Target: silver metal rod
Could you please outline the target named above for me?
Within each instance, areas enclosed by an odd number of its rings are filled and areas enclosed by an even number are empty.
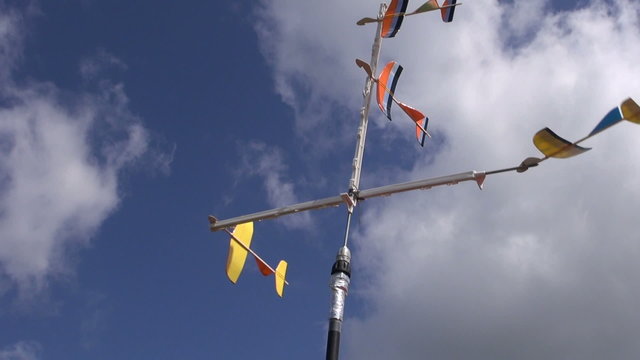
[[[253,221],[260,221],[265,219],[274,218],[281,216],[308,210],[325,208],[326,207],[338,206],[344,202],[344,196],[339,195],[331,197],[295,204],[279,208],[267,210],[246,215],[240,216],[225,220],[216,220],[212,217],[210,217],[210,231],[216,231],[232,226]]]
[[[490,175],[507,172],[514,171],[522,170],[525,169],[522,165],[521,166],[508,168],[490,171],[485,172],[486,175]]]
[[[359,190],[362,165],[365,145],[368,123],[368,117],[374,80],[368,77],[363,90],[363,105],[360,112],[360,123],[357,134],[357,141],[352,166],[352,174],[349,183],[349,188],[350,192]],[[372,49],[372,54],[370,64],[372,74],[375,76],[377,69],[377,65],[381,48],[381,34],[382,20],[377,23],[377,28]],[[381,4],[378,17],[380,21],[383,17],[387,7],[386,4]]]
[[[361,191],[356,195],[359,200],[383,196],[388,196],[397,193],[415,190],[425,190],[436,186],[445,185],[454,185],[466,181],[475,181],[481,188],[486,174],[485,172],[472,171],[440,177],[409,182],[384,186]]]
[[[350,230],[350,225],[353,212],[348,212],[344,238],[343,246],[346,247],[347,247],[349,234]]]
[[[218,220],[210,215],[210,227],[211,231],[215,231],[239,224],[254,221],[258,221],[304,211],[308,210],[319,209],[332,206],[338,206],[344,203],[349,206],[351,198],[345,192],[343,194],[318,200],[314,200],[306,202],[236,217],[225,220]],[[429,188],[442,185],[454,185],[460,182],[469,181],[475,181],[481,188],[487,174],[485,171],[469,171],[467,172],[434,178],[389,185],[360,191],[355,194],[357,198],[361,200],[383,196],[388,196],[396,193]],[[515,167],[506,170],[515,170],[519,168]]]

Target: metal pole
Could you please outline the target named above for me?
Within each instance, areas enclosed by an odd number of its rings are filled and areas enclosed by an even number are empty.
[[[330,312],[327,345],[326,360],[338,360],[339,354],[340,337],[344,311],[344,306],[350,283],[351,269],[350,263],[351,257],[350,251],[345,245],[339,249],[336,259],[332,267],[331,274],[330,287],[332,291],[331,307]]]
[[[363,105],[360,112],[360,123],[357,134],[357,142],[352,167],[352,174],[349,184],[349,196],[352,200],[353,204],[348,207],[347,222],[345,231],[344,244],[339,250],[331,270],[330,287],[332,294],[327,343],[326,360],[339,360],[339,348],[345,301],[347,296],[350,282],[351,270],[350,262],[351,254],[347,246],[351,217],[357,201],[357,194],[360,184],[360,178],[365,145],[368,122],[368,116],[373,85],[374,81],[368,76],[363,91]],[[370,65],[372,73],[376,74],[381,45],[381,35],[382,23],[381,20],[378,24],[374,40]],[[383,2],[380,6],[378,17],[379,20],[383,19],[387,6]]]
[[[223,220],[219,220],[213,216],[209,216],[210,227],[211,231],[218,231],[236,225],[252,221],[259,221],[308,210],[319,209],[331,206],[347,205],[349,214],[351,214],[356,201],[391,195],[402,192],[417,190],[425,190],[444,185],[454,185],[467,181],[475,181],[481,189],[486,176],[510,171],[525,172],[528,168],[537,166],[543,159],[530,157],[524,160],[519,166],[491,171],[469,171],[461,173],[389,185],[358,191],[350,195],[346,193],[323,199],[310,201],[232,218]],[[346,227],[344,246],[347,244],[349,226]],[[348,225],[350,221],[350,215],[347,220]]]
[[[359,190],[361,172],[368,122],[368,116],[372,91],[374,82],[371,78],[367,78],[363,92],[363,105],[360,112],[361,117],[357,135],[357,142],[352,167],[352,175],[349,184],[349,193]],[[370,65],[372,74],[376,75],[378,62],[381,46],[381,36],[382,22],[379,20],[372,48],[372,53]],[[387,6],[383,2],[380,7],[378,19],[381,20],[384,16]]]

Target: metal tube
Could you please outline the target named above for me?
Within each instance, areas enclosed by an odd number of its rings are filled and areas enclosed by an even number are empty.
[[[347,219],[346,227],[345,230],[345,234],[344,239],[343,246],[346,247],[348,243],[348,239],[350,230],[350,225],[352,216],[352,212],[348,212]]]
[[[352,166],[352,175],[349,182],[349,191],[351,192],[359,190],[362,164],[364,152],[368,122],[368,116],[373,85],[375,81],[368,77],[363,90],[363,105],[360,112],[360,124],[358,128],[356,148]],[[370,65],[372,73],[375,76],[377,69],[377,65],[381,48],[381,34],[382,22],[379,20],[373,45]],[[378,19],[383,19],[387,6],[383,2],[380,7]]]
[[[443,185],[454,185],[460,182],[473,180],[481,187],[487,174],[494,173],[492,172],[487,173],[482,171],[469,171],[467,172],[439,177],[389,185],[360,191],[355,193],[357,200],[361,200],[375,197],[391,195],[395,193],[421,189],[428,189],[432,187]],[[338,206],[344,203],[350,204],[348,194],[345,193],[340,195],[287,206],[232,218],[224,220],[218,220],[211,216],[209,218],[211,231],[217,231],[232,226],[252,221],[257,221],[303,211],[333,206]],[[509,171],[518,169],[514,167],[515,168],[505,169]]]
[[[481,187],[486,175],[486,172],[471,171],[467,172],[434,178],[384,186],[361,191],[357,195],[358,199],[364,199],[382,196],[387,196],[396,193],[422,189],[428,189],[432,187],[443,185],[454,185],[464,181],[474,181]]]
[[[326,360],[337,360],[339,357],[339,350],[341,330],[341,322],[336,319],[330,319],[329,326],[328,338],[327,343],[327,347]]]
[[[308,210],[317,209],[334,206],[338,206],[344,202],[344,197],[340,195],[322,199],[309,201],[303,203],[295,204],[279,208],[267,210],[246,215],[236,217],[224,220],[218,220],[210,216],[210,231],[217,231],[232,226],[252,221],[257,221],[281,216],[289,214]]]

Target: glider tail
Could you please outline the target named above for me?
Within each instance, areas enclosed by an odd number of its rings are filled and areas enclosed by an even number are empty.
[[[421,147],[424,147],[425,138],[428,136],[430,137],[430,136],[426,129],[428,124],[429,119],[428,117],[424,117],[423,119],[418,122],[416,122],[416,128],[415,132],[416,138],[418,141]]]
[[[442,20],[446,23],[452,22],[453,20],[455,8],[457,4],[457,0],[446,0],[441,8],[441,12]]]
[[[629,98],[621,103],[621,105],[608,112],[604,117],[589,134],[588,138],[618,123],[623,120],[627,120],[640,125],[640,108],[633,99]]]
[[[281,260],[276,268],[274,276],[275,278],[275,286],[277,294],[281,297],[283,296],[284,286],[289,283],[286,280],[286,274],[288,265],[286,261]]]
[[[640,106],[631,98],[627,98],[620,106],[620,108],[624,119],[637,124],[640,124]]]
[[[398,104],[405,113],[415,122],[416,126],[415,132],[416,138],[419,144],[423,147],[425,139],[427,136],[431,137],[427,131],[428,119],[423,113],[416,109],[403,103],[398,102]]]
[[[261,274],[265,276],[274,275],[275,281],[275,287],[277,294],[281,297],[283,296],[284,286],[289,284],[286,280],[286,275],[288,264],[285,260],[281,260],[275,270],[265,262],[259,256],[255,256],[256,261],[260,270]]]

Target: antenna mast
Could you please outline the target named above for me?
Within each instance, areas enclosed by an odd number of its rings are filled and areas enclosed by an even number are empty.
[[[347,220],[343,246],[339,249],[334,263],[331,270],[331,276],[329,286],[332,292],[327,343],[326,360],[337,360],[339,356],[340,337],[346,297],[348,293],[351,273],[351,254],[348,246],[348,241],[351,218],[358,200],[357,195],[359,190],[361,173],[368,123],[368,117],[374,80],[368,76],[363,90],[363,105],[360,111],[360,123],[357,134],[357,141],[352,166],[352,173],[349,183],[348,196],[351,200],[347,207]],[[378,21],[377,28],[373,44],[370,64],[373,74],[376,72],[381,46],[381,37],[382,21]],[[386,4],[381,3],[377,20],[382,20],[387,8]]]

